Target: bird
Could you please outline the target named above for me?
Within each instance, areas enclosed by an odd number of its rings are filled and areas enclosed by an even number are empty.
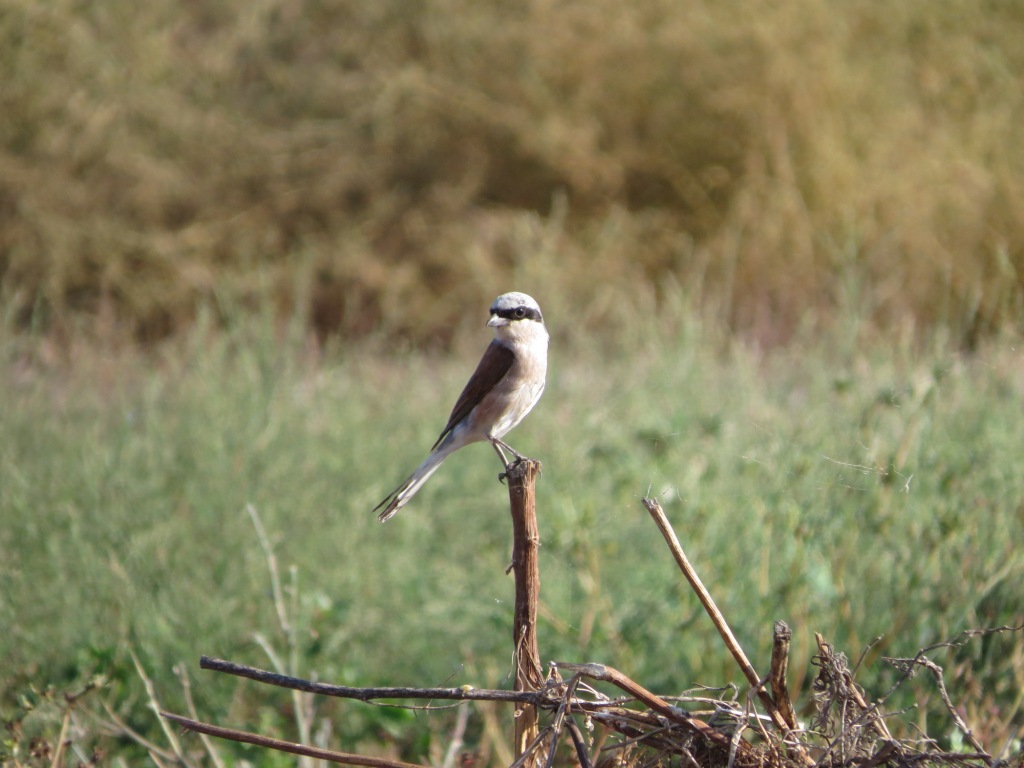
[[[493,446],[507,471],[524,457],[501,439],[536,406],[545,388],[549,337],[539,305],[531,296],[520,292],[510,292],[498,296],[490,307],[487,326],[494,329],[495,335],[454,406],[446,424],[427,457],[408,478],[374,508],[381,523],[387,521],[407,504],[448,456],[467,445],[487,440]],[[511,464],[505,450],[516,458]]]

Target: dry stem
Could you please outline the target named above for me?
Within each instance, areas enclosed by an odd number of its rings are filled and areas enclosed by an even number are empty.
[[[167,712],[160,712],[161,716],[178,724],[186,730],[217,737],[308,757],[320,759],[342,764],[369,766],[373,768],[423,768],[421,765],[379,758],[375,758],[356,754],[338,752],[268,737],[248,732],[225,728],[204,723]]]
[[[507,472],[513,531],[512,569],[515,585],[515,603],[513,629],[516,691],[536,691],[543,687],[544,680],[539,654],[536,632],[540,580],[537,554],[539,539],[535,505],[535,480],[541,469],[540,463],[530,458],[516,462]],[[539,726],[537,706],[527,703],[517,707],[515,712],[514,745],[517,758],[526,754],[529,746],[538,736]]]
[[[368,701],[380,699],[418,698],[461,701],[500,701],[518,703],[537,703],[547,695],[542,691],[530,692],[478,689],[467,686],[457,688],[431,688],[385,687],[358,688],[321,683],[284,675],[229,661],[202,656],[200,660],[201,668],[230,674],[283,688],[336,697]]]
[[[784,737],[792,728],[781,713],[769,693],[765,690],[763,680],[756,672],[739,644],[722,614],[686,556],[659,502],[649,497],[641,500],[665,539],[678,565],[714,624],[726,645],[771,718],[774,725]],[[801,748],[795,747],[802,762],[809,764],[814,763]]]

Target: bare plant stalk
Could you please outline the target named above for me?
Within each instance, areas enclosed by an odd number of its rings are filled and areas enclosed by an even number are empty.
[[[867,703],[858,687],[854,682],[853,675],[845,665],[845,660],[838,663],[832,645],[826,642],[820,633],[815,633],[815,638],[818,649],[818,655],[819,665],[823,671],[827,669],[840,679],[844,693],[859,709],[869,717],[868,723],[877,734],[886,741],[892,741],[893,738],[878,708]]]
[[[495,701],[525,703],[534,703],[544,699],[544,693],[478,689],[467,686],[456,688],[425,688],[391,687],[359,688],[322,683],[284,675],[229,661],[202,656],[200,660],[200,668],[221,672],[288,689],[298,690],[315,694],[366,701],[385,699],[412,698],[461,701]]]
[[[777,730],[784,735],[791,731],[789,726],[772,699],[771,695],[765,690],[763,681],[754,669],[735,637],[725,619],[686,556],[659,502],[650,498],[644,498],[642,502],[664,537],[676,561],[740,668],[765,708]],[[801,752],[800,759],[807,762],[811,759]]]
[[[451,739],[442,764],[442,768],[455,768],[455,762],[458,755],[464,744],[464,740],[465,732],[469,717],[470,709],[468,705],[464,705],[459,708],[455,726],[453,730]]]
[[[159,714],[161,710],[160,704],[157,699],[155,687],[133,649],[130,654],[137,671],[144,684],[150,707],[154,713]],[[180,742],[173,730],[160,719],[160,725],[168,742],[177,758],[185,765],[190,765]]]
[[[784,621],[779,620],[775,622],[773,629],[773,647],[769,675],[769,681],[773,699],[779,710],[780,714],[790,729],[797,729],[797,724],[788,689],[787,676],[790,644],[792,636],[792,631]]]
[[[162,717],[176,723],[186,730],[230,740],[245,743],[298,755],[309,758],[315,758],[341,764],[368,766],[372,768],[423,768],[420,765],[391,760],[329,750],[286,741],[248,732],[212,725],[166,712],[159,712]]]
[[[289,651],[287,672],[297,675],[299,664],[298,657],[299,653],[298,632],[296,621],[298,614],[297,600],[298,596],[298,571],[296,566],[292,565],[289,570],[291,579],[291,610],[285,603],[285,591],[282,587],[278,564],[273,545],[265,530],[255,505],[247,504],[246,509],[253,523],[260,544],[266,559],[270,575],[273,600],[279,624],[287,642]],[[310,738],[312,718],[312,700],[304,697],[300,691],[292,691],[295,717],[301,741],[308,742]],[[260,643],[279,672],[284,673],[286,669],[271,645],[257,634],[255,639]],[[312,763],[305,759],[299,762],[304,768],[308,768]]]
[[[671,705],[661,697],[651,692],[615,668],[606,665],[593,663],[577,664],[558,662],[555,665],[558,670],[570,672],[574,675],[586,677],[595,680],[611,683],[648,707],[662,717],[694,733],[702,736],[721,747],[729,748],[730,744],[729,738],[708,724],[685,711]],[[751,746],[745,742],[740,742],[740,749],[746,751]]]
[[[198,715],[191,692],[191,683],[187,669],[184,664],[177,664],[172,668],[176,676],[177,676],[182,687],[185,701],[189,714],[193,719],[198,720]],[[206,734],[200,734],[200,738],[215,767],[216,768],[225,768],[225,765],[213,744]]]
[[[540,462],[528,459],[515,463],[507,473],[513,530],[512,570],[515,583],[515,605],[513,631],[515,670],[515,691],[536,691],[542,688],[544,680],[536,636],[537,613],[540,579],[537,553],[539,541],[535,504],[535,480],[541,469]],[[534,704],[520,704],[515,709],[514,745],[516,758],[521,757],[539,733],[538,709]]]

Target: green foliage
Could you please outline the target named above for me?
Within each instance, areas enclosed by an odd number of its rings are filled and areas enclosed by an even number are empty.
[[[486,338],[481,328],[465,341],[466,353],[448,361],[420,354],[386,358],[368,347],[339,349],[323,359],[256,322],[215,334],[197,332],[150,355],[74,345],[70,364],[47,357],[47,344],[9,335],[3,340],[0,385],[0,659],[3,720],[17,718],[18,696],[30,687],[69,689],[101,673],[107,682],[99,695],[128,726],[162,741],[139,676],[144,669],[163,708],[187,711],[177,664],[192,671],[192,693],[203,718],[294,739],[297,707],[288,693],[197,671],[201,653],[350,685],[503,685],[509,670],[512,585],[504,572],[510,547],[506,497],[491,450],[477,446],[451,458],[401,516],[381,527],[369,510],[421,459]],[[1017,465],[1022,424],[1020,352],[1013,340],[996,340],[965,356],[941,341],[924,348],[831,336],[766,355],[739,342],[720,342],[680,307],[672,317],[637,319],[616,353],[600,345],[554,346],[549,390],[533,415],[513,435],[513,445],[545,462],[538,488],[543,612],[539,640],[544,659],[609,662],[662,694],[741,680],[638,501],[645,493],[660,496],[690,557],[759,670],[768,663],[772,621],[784,618],[794,630],[791,682],[796,700],[808,702],[814,631],[853,657],[880,635],[858,677],[872,698],[884,694],[895,678],[878,656],[909,656],[966,628],[1021,623],[1023,478]],[[945,653],[951,691],[993,739],[1021,725],[1013,707],[1024,676],[1024,641],[1019,633],[991,636]],[[407,757],[432,754],[454,713],[421,714],[340,702],[317,702],[334,747],[377,752],[393,738]],[[280,573],[276,586],[247,506],[257,510]],[[905,686],[890,706],[935,696],[924,677]],[[933,707],[929,733],[943,739],[954,730]],[[106,751],[140,749],[120,740]]]
[[[966,342],[1020,316],[1024,262],[1024,95],[1024,5],[1005,2],[858,1],[837,5],[805,0],[759,4],[654,0],[511,4],[499,0],[347,3],[224,0],[218,3],[36,3],[14,0],[0,16],[0,277],[3,299],[20,320],[64,333],[85,326],[102,338],[159,338],[189,325],[210,301],[250,304],[269,283],[284,316],[298,310],[317,332],[450,340],[457,307],[509,288],[546,289],[599,330],[675,282],[701,294],[727,324],[773,343],[798,333],[809,307],[820,321],[851,305],[886,329],[911,316],[924,326],[944,321]]]

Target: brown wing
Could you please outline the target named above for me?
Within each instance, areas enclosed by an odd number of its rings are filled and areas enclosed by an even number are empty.
[[[476,369],[457,400],[445,427],[432,449],[436,448],[461,420],[465,418],[498,383],[508,373],[515,359],[515,353],[509,348],[494,339],[487,348]]]

